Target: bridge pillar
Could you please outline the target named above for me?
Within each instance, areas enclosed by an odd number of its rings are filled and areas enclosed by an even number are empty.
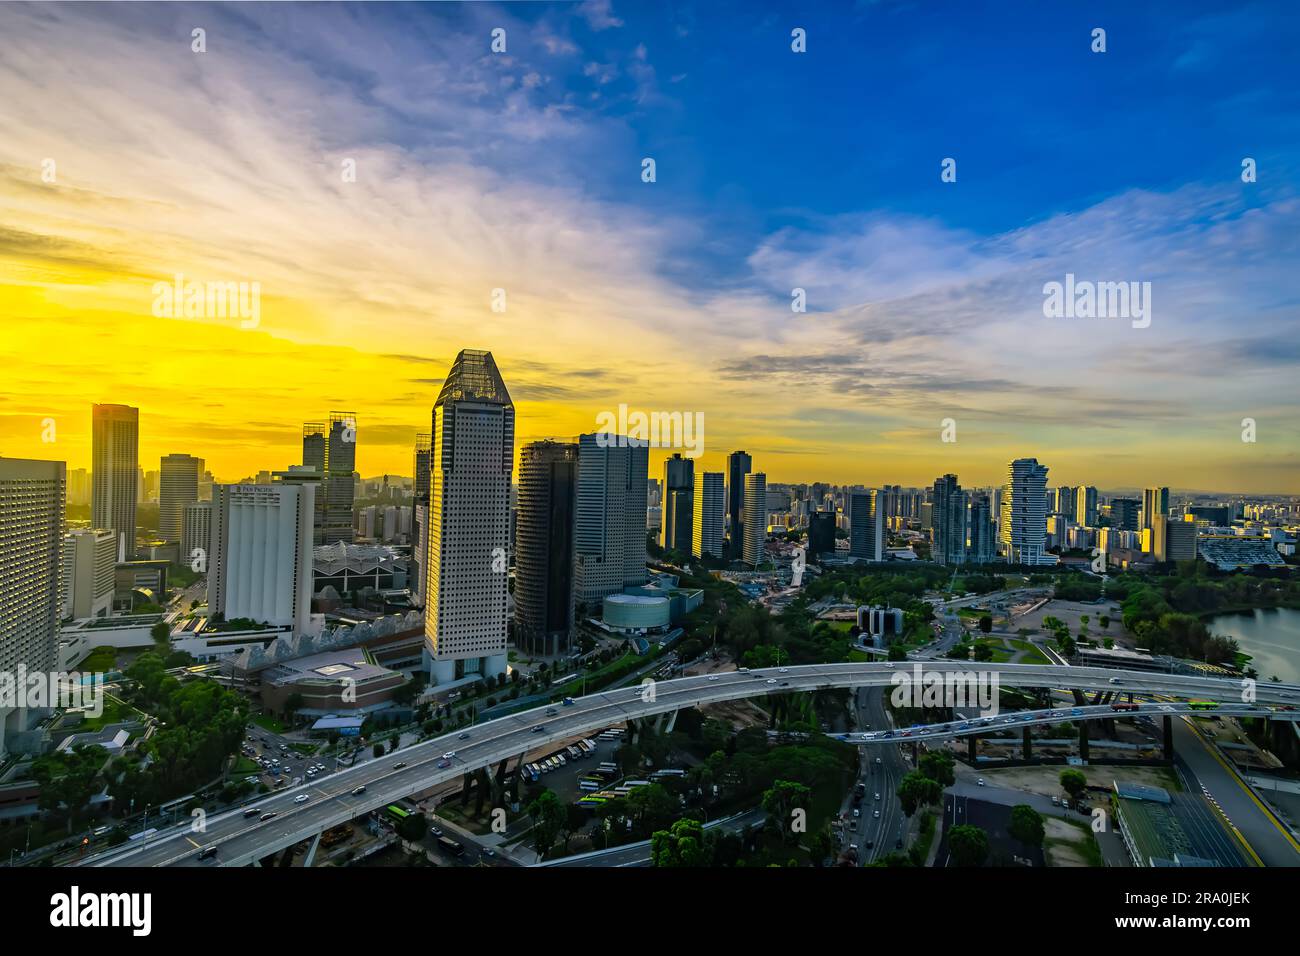
[[[306,854],[303,866],[305,868],[311,868],[314,861],[314,857],[322,837],[323,831],[316,833]]]
[[[674,709],[668,716],[667,724],[664,732],[671,733],[674,731],[676,721],[679,711]]]
[[[968,747],[968,757],[969,761],[972,766],[976,765],[977,749],[977,735],[971,735],[967,737]]]
[[[1076,688],[1071,691],[1076,706],[1086,706],[1086,698],[1083,692],[1079,689]]]
[[[1089,760],[1089,738],[1087,725],[1087,721],[1079,721],[1079,741],[1080,757],[1086,764]]]
[[[1172,718],[1168,715],[1163,715],[1163,756],[1165,760],[1170,761],[1174,760],[1174,749],[1172,723]]]
[[[1022,727],[1022,759],[1029,762],[1032,758],[1032,743],[1030,729],[1028,726]]]
[[[1098,691],[1093,695],[1092,704],[1094,706],[1101,705],[1099,704],[1103,703],[1104,692]]]

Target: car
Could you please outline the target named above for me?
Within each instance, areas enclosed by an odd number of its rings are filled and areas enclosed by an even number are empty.
[[[856,808],[852,812],[853,819],[860,818],[860,810]]]
[[[1071,708],[1070,714],[1077,716],[1081,715],[1085,712],[1080,708]]]
[[[547,708],[546,713],[547,716],[557,716],[558,712],[555,707]]]
[[[868,839],[865,845],[867,849],[874,849],[874,840]]]
[[[490,858],[494,858],[496,855],[495,851],[491,848],[484,848],[482,852],[482,856]]]
[[[1109,678],[1109,683],[1114,685],[1122,683],[1120,679],[1116,677]]]
[[[708,681],[712,682],[720,680],[718,679],[720,678],[716,675],[711,675],[708,677]]]
[[[470,738],[470,734],[467,732],[463,732],[459,734],[457,739],[461,740],[465,740]]]
[[[767,678],[766,683],[770,685],[774,685],[778,683],[777,682],[776,679],[768,679]]]
[[[881,757],[877,756],[875,759],[875,764],[877,765],[881,765],[882,761]]]
[[[788,681],[782,681],[780,686],[786,687],[790,686]]]
[[[886,662],[885,666],[889,669],[893,669],[895,666],[893,662]]]
[[[445,769],[451,766],[451,761],[447,759],[441,759],[437,764],[438,769]]]
[[[263,822],[268,821],[276,817],[277,813],[274,811],[268,811],[260,815],[259,820]]]
[[[210,845],[200,849],[196,856],[197,860],[204,860],[216,856],[219,848],[215,845]]]
[[[779,668],[779,673],[788,673],[788,668],[784,667],[780,667],[782,668]]]
[[[399,770],[404,768],[407,766],[407,762],[401,761],[393,765],[393,770]]]
[[[544,725],[535,725],[531,730],[532,733],[544,733],[545,729]]]
[[[260,811],[261,813],[260,808],[249,808],[244,810],[243,815],[246,818],[248,818],[259,815]]]
[[[877,802],[881,800],[881,795],[878,791],[876,794],[875,792],[874,798]]]
[[[875,810],[873,814],[874,818],[878,818],[882,815],[881,814],[880,810]]]
[[[1061,801],[1058,796],[1053,795],[1051,798],[1052,806],[1059,806]]]
[[[857,828],[857,823],[856,819],[851,819],[848,823],[848,829],[853,832],[856,832]]]
[[[255,775],[250,775],[245,777],[245,781],[252,784],[256,784],[259,778]]]
[[[440,828],[432,825],[429,829],[430,834],[435,837],[439,837],[443,836],[443,830]]]
[[[911,737],[911,730],[905,730],[900,733],[899,736],[904,737]]]
[[[309,794],[301,794],[294,798],[294,802],[297,804],[306,803],[309,799]]]
[[[984,778],[980,777],[981,778],[977,778],[977,785],[981,787],[986,786]]]
[[[367,788],[365,785],[361,785],[351,790],[351,795],[358,796],[366,792]]]
[[[327,768],[324,764],[316,764],[315,769],[319,772],[326,772]]]
[[[576,702],[571,697],[567,697],[563,699],[563,706],[574,706]]]
[[[453,750],[445,753],[441,756],[446,760],[453,760],[456,756],[456,751]]]

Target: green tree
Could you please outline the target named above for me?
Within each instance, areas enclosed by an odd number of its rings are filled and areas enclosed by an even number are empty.
[[[429,821],[423,813],[413,813],[396,823],[395,830],[403,839],[412,842],[418,842],[425,837],[429,829]]]
[[[955,782],[954,761],[952,754],[947,751],[931,751],[922,755],[918,763],[918,768],[921,773],[935,781],[942,787],[952,786]]]
[[[658,830],[651,837],[651,862],[656,867],[702,867],[710,864],[702,823],[694,819],[684,818],[675,822],[669,830]]]
[[[797,841],[799,834],[792,832],[792,814],[795,809],[803,809],[806,813],[810,803],[812,794],[809,788],[800,783],[787,780],[775,780],[770,788],[763,793],[762,805],[769,815],[769,820],[779,829],[785,842]]]
[[[40,786],[38,806],[55,817],[63,817],[70,834],[73,818],[84,812],[91,798],[99,789],[96,782],[100,770],[107,760],[107,750],[97,745],[79,743],[69,751],[57,751],[39,758],[32,765],[31,776]]]
[[[170,626],[164,621],[159,621],[151,627],[150,634],[154,642],[165,647],[168,645],[170,636]]]
[[[921,806],[938,804],[942,794],[942,788],[937,781],[927,776],[919,770],[914,770],[905,775],[901,780],[896,791],[905,814],[910,818]]]
[[[546,790],[526,808],[526,812],[533,822],[534,847],[543,859],[553,846],[564,824],[565,816],[564,806],[554,792]]]
[[[1061,771],[1059,777],[1060,785],[1073,799],[1077,799],[1087,789],[1087,778],[1080,770],[1073,768],[1066,768]]]
[[[991,632],[993,624],[993,618],[989,615],[982,615],[978,621],[979,628],[983,633],[987,634]]]
[[[979,867],[986,861],[989,851],[989,842],[987,834],[980,827],[964,824],[953,828],[948,837],[948,844],[953,860],[958,867]]]
[[[1041,847],[1043,843],[1045,832],[1043,819],[1040,813],[1027,804],[1018,804],[1012,808],[1009,827],[1009,831],[1012,836],[1026,845]]]

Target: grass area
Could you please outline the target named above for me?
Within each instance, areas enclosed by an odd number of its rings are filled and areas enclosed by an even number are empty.
[[[853,626],[853,622],[847,621],[822,621],[821,623],[825,623],[833,630],[848,633]]]
[[[235,763],[230,772],[230,776],[234,776],[243,777],[254,774],[261,774],[262,768],[251,760],[241,756]]]
[[[1059,818],[1060,822],[1078,831],[1079,835],[1077,839],[1070,839],[1047,837],[1044,841],[1044,850],[1050,850],[1053,846],[1064,848],[1080,855],[1089,867],[1100,868],[1104,866],[1104,860],[1097,840],[1089,825],[1073,820]]]
[[[109,724],[141,719],[142,715],[118,699],[105,694],[103,702],[103,713],[98,717],[90,717],[76,726],[76,732],[81,733],[98,731]]]
[[[848,658],[849,662],[859,663],[862,662],[869,662],[877,659],[873,656],[861,650],[853,649],[849,651]]]
[[[1001,639],[982,639],[975,642],[978,646],[988,647],[992,653],[992,662],[997,663],[1004,663],[1009,662],[1014,653],[1005,647]]]
[[[288,745],[290,749],[307,756],[313,756],[320,752],[320,745],[307,743],[292,743]]]
[[[1049,664],[1050,662],[1040,649],[1029,641],[1014,639],[1008,639],[1008,643],[1018,651],[1024,652],[1017,663],[1032,664]]]
[[[928,810],[923,812],[919,829],[918,839],[909,852],[917,866],[924,866],[929,855],[936,832],[936,819],[934,813]]]
[[[259,714],[251,718],[252,722],[266,730],[270,731],[277,734],[283,734],[287,728],[278,719],[271,715]]]
[[[113,670],[116,662],[117,652],[115,648],[107,646],[95,647],[88,657],[77,666],[80,672],[102,673]]]

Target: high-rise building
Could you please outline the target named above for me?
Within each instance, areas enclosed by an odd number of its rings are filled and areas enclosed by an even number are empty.
[[[355,475],[356,453],[358,437],[356,416],[354,412],[332,411],[330,417],[325,466],[324,494],[325,498],[323,544],[350,543],[354,542],[353,509],[356,481]]]
[[[187,506],[198,501],[199,470],[200,460],[187,454],[172,454],[162,458],[160,465],[159,535],[163,540],[179,542],[182,538],[184,510]]]
[[[730,558],[735,559],[743,557],[743,536],[745,477],[752,471],[752,457],[746,452],[742,450],[729,454],[727,460],[727,530],[730,547]]]
[[[20,665],[30,673],[50,673],[56,668],[58,627],[60,616],[61,545],[64,534],[66,498],[66,470],[63,462],[0,458],[0,673],[14,675]],[[0,757],[8,752],[7,741],[26,731],[36,716],[22,708],[10,707],[0,700]]]
[[[876,490],[852,491],[848,496],[850,557],[868,561],[880,561],[884,559],[884,517],[880,499]]]
[[[67,474],[67,504],[81,506],[90,505],[92,498],[92,486],[90,472],[83,468],[69,470]]]
[[[970,496],[968,524],[968,536],[967,559],[969,563],[982,564],[995,562],[997,554],[997,528],[993,516],[990,500],[988,494],[978,493]]]
[[[692,553],[698,557],[710,556],[716,558],[725,558],[724,532],[726,511],[725,472],[704,472],[699,477],[694,493],[693,542]]]
[[[675,453],[665,461],[662,512],[662,531],[661,544],[665,551],[678,550],[689,554],[693,544],[694,478],[694,460],[682,457],[680,453]]]
[[[508,555],[510,528],[510,502],[514,449],[515,409],[491,352],[466,349],[457,354],[433,408],[424,655],[432,683],[441,685],[477,675],[488,680],[505,673],[508,618]]]
[[[600,432],[579,437],[578,489],[575,525],[575,600],[592,610],[610,595],[622,592],[625,587],[643,585],[647,579],[646,567],[648,442]]]
[[[515,556],[516,571],[514,636],[516,645],[533,653],[555,655],[569,647],[574,624],[574,539],[579,447],[576,443],[537,441],[523,446],[520,461]]]
[[[746,564],[756,567],[764,560],[767,525],[766,520],[767,489],[765,472],[750,472],[744,476],[744,505],[742,510],[741,525],[743,536],[742,558]]]
[[[211,535],[212,501],[197,501],[186,506],[183,513],[181,543],[179,558],[181,564],[185,564],[201,572],[206,572],[208,561]]]
[[[1110,503],[1110,510],[1111,526],[1117,530],[1132,531],[1141,530],[1140,519],[1140,511],[1141,503],[1138,499],[1124,498],[1111,498]]]
[[[1154,517],[1161,515],[1168,515],[1169,509],[1169,487],[1156,487],[1144,489],[1141,522],[1141,529],[1149,529],[1154,527]]]
[[[1001,504],[1000,540],[1004,556],[1009,563],[1030,565],[1055,563],[1046,550],[1046,484],[1048,468],[1039,464],[1035,458],[1013,460],[1008,466],[1007,479],[1004,485]]]
[[[1075,488],[1068,486],[1060,486],[1055,490],[1054,505],[1052,510],[1070,521],[1077,521],[1077,492]]]
[[[830,511],[816,511],[809,514],[808,537],[808,555],[817,555],[835,552],[835,513]]]
[[[1151,535],[1153,540],[1153,558],[1157,562],[1195,561],[1198,551],[1197,529],[1194,523],[1171,518],[1159,513],[1154,519]]]
[[[312,519],[320,475],[313,469],[292,470],[276,474],[281,480],[270,485],[244,484],[216,485],[210,511],[210,534],[208,552],[208,603],[211,614],[222,614],[225,620],[246,619],[275,626],[291,626],[295,634],[309,633],[312,577]]]
[[[962,564],[966,562],[966,542],[967,534],[966,519],[967,501],[956,475],[948,474],[936,480],[933,487],[932,536],[931,561],[942,564]]]
[[[328,431],[325,422],[309,422],[303,424],[302,433],[302,464],[306,467],[313,468],[324,476],[326,472],[327,438]]]
[[[92,410],[92,527],[112,530],[118,542],[119,560],[128,560],[134,558],[137,503],[140,483],[138,457],[139,424],[137,408],[123,405],[95,404]]]
[[[416,437],[413,461],[413,496],[415,504],[429,504],[431,449],[431,433],[418,433]]]
[[[106,529],[74,529],[65,536],[63,543],[62,617],[75,619],[107,617],[111,614],[115,587],[115,569],[117,557],[117,543],[113,533]]]
[[[1093,486],[1079,486],[1075,492],[1076,501],[1074,519],[1078,524],[1094,528],[1098,526],[1098,489]]]

